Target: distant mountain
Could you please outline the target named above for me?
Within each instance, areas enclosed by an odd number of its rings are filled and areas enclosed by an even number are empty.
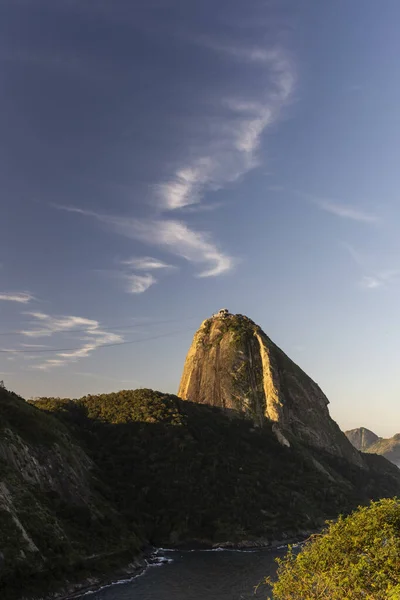
[[[283,443],[292,439],[342,458],[361,467],[365,466],[361,456],[354,448],[329,414],[327,398],[318,385],[297,365],[248,317],[238,314],[231,314],[225,309],[203,322],[195,335],[187,356],[178,393],[179,397],[203,404],[208,404],[245,413],[259,427],[268,422],[272,424],[275,432]]]
[[[349,440],[358,451],[366,452],[369,447],[380,439],[375,433],[366,428],[362,427],[355,429],[346,431],[345,434]]]
[[[379,454],[383,456],[400,468],[400,434],[396,434],[391,438],[386,439],[378,437],[374,432],[362,427],[360,428],[346,431],[345,434],[354,447],[363,452],[374,454]]]

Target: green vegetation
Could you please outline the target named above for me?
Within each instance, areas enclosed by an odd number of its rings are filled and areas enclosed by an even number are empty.
[[[90,459],[74,441],[66,426],[59,420],[27,403],[21,398],[0,386],[0,598],[6,600],[21,597],[23,592],[47,592],[71,578],[82,578],[98,569],[104,572],[121,559],[121,554],[129,555],[124,560],[128,562],[139,549],[140,542],[134,531],[129,531],[122,517],[108,499],[109,493],[105,484],[100,480]],[[90,558],[94,553],[98,556],[97,564]]]
[[[212,543],[258,539],[280,539],[282,535],[293,536],[321,527],[327,517],[333,518],[372,498],[400,494],[400,475],[397,469],[381,457],[370,455],[370,471],[364,470],[292,440],[290,448],[280,446],[268,423],[258,429],[244,415],[182,400],[175,396],[145,389],[84,397],[78,400],[47,398],[28,403],[14,394],[0,388],[0,597],[5,600],[20,598],[25,591],[43,593],[65,581],[74,580],[128,563],[144,544],[173,545],[196,541]]]
[[[400,600],[400,499],[386,499],[372,504],[368,507],[362,507],[346,518],[340,517],[336,523],[330,523],[324,534],[312,536],[298,555],[292,548],[284,559],[279,559],[278,581],[272,584],[273,598],[277,600],[361,600]]]
[[[383,479],[386,485],[383,494],[393,495],[400,491],[400,476],[389,474],[381,480],[377,476],[320,453],[314,456],[313,451],[293,442],[292,448],[281,447],[269,425],[255,429],[251,421],[239,414],[229,417],[220,409],[181,400],[175,396],[149,390],[142,389],[87,397],[77,400],[41,399],[35,405],[57,416],[74,435],[96,464],[101,474],[101,480],[111,492],[110,499],[122,515],[141,536],[153,544],[176,544],[190,540],[201,540],[206,542],[235,541],[260,537],[279,538],[283,532],[292,535],[321,526],[325,519],[352,510],[358,503],[381,497]],[[316,469],[315,457],[326,471]],[[352,477],[358,484],[353,486]]]

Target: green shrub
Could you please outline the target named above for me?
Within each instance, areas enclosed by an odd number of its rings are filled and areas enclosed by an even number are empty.
[[[266,583],[272,584],[273,598],[277,600],[360,600],[400,600],[400,500],[395,498],[382,500],[360,508],[346,518],[340,517],[338,521],[329,523],[327,529],[323,534],[312,536],[298,554],[291,548],[284,559],[278,559],[278,580],[274,583],[267,579]]]

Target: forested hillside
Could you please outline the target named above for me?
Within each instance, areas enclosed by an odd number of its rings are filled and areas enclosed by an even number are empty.
[[[382,457],[369,456],[366,468],[303,445],[293,438],[290,447],[280,445],[269,422],[258,428],[243,414],[181,400],[176,396],[140,389],[76,399],[47,398],[28,403],[6,390],[0,390],[0,597],[9,600],[41,592],[100,573],[104,576],[115,568],[132,562],[146,545],[175,545],[198,542],[206,544],[280,539],[304,534],[321,526],[327,517],[335,517],[372,498],[400,494],[400,471]]]
[[[32,406],[16,395],[0,387],[0,596],[2,600],[21,597],[22,593],[49,590],[63,583],[71,576],[73,580],[120,565],[139,552],[140,540],[132,528],[127,529],[125,520],[110,501],[110,493],[93,462],[61,421]]]
[[[259,429],[241,414],[232,411],[229,416],[220,409],[180,400],[175,396],[142,389],[96,396],[88,396],[75,401],[58,399],[43,399],[37,402],[37,406],[56,415],[74,434],[97,465],[108,488],[113,490],[112,500],[124,516],[136,526],[141,523],[141,535],[154,544],[183,542],[194,539],[214,543],[220,541],[278,537],[284,532],[291,536],[300,530],[318,527],[325,517],[348,511],[358,503],[385,495],[393,495],[400,491],[400,475],[389,463],[386,475],[371,469],[362,469],[340,458],[301,445],[292,439],[290,448],[280,445],[272,431],[271,423]]]

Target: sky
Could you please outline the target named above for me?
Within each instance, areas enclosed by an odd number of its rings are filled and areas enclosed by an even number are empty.
[[[222,307],[249,316],[322,387],[330,400],[330,413],[343,429],[366,426],[385,438],[400,431],[400,381],[398,377],[400,334],[400,192],[399,145],[400,134],[399,1],[366,0],[270,0],[0,0],[0,184],[2,217],[0,224],[0,375],[7,387],[26,397],[49,395],[73,397],[142,386],[176,393],[187,350],[200,323]]]

